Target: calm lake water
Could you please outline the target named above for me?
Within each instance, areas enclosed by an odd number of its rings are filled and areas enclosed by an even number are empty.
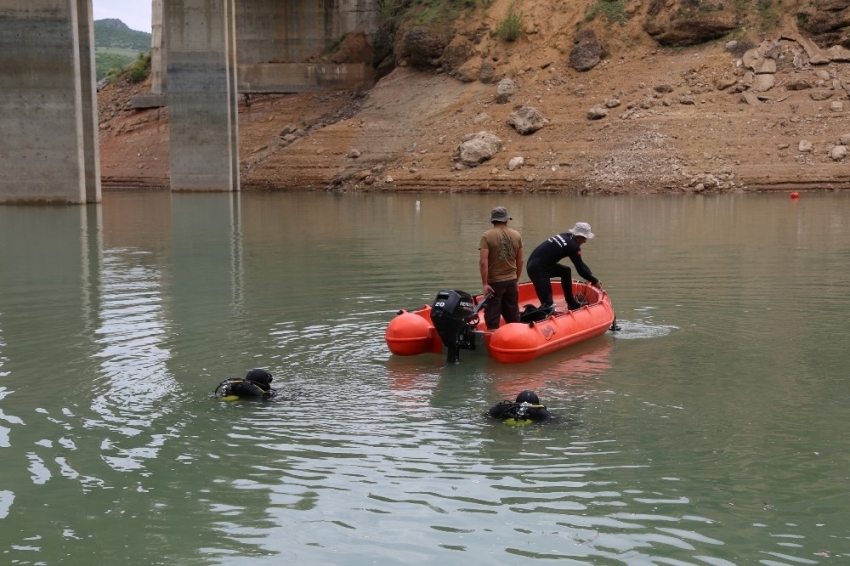
[[[106,193],[99,207],[0,207],[0,563],[31,565],[154,564],[172,565],[395,564],[793,565],[847,563],[850,552],[850,194],[754,195],[691,197],[585,197],[500,195],[407,195]],[[393,357],[384,345],[383,329],[399,308],[419,308],[444,287],[479,292],[477,242],[493,206],[506,205],[524,238],[527,256],[538,242],[580,220],[590,222],[597,237],[583,247],[585,260],[609,292],[622,330],[528,364],[500,365],[479,354],[461,352],[461,363],[447,366],[442,356]],[[283,396],[273,403],[221,402],[209,397],[219,381],[256,367],[268,368]],[[560,420],[540,426],[512,428],[485,418],[488,407],[530,387]]]

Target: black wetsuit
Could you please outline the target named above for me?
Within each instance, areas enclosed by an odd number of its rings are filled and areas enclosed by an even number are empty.
[[[552,418],[552,414],[543,406],[530,406],[526,403],[518,403],[510,401],[502,401],[488,410],[488,416],[503,420],[512,419],[517,422],[528,421],[540,422],[548,420]]]
[[[528,275],[532,282],[542,307],[553,305],[553,296],[550,278],[561,277],[561,283],[568,308],[572,310],[580,307],[573,297],[572,288],[572,276],[570,267],[557,263],[565,257],[569,257],[581,277],[594,284],[598,283],[598,279],[593,275],[590,269],[582,260],[580,246],[571,233],[565,232],[551,237],[536,247],[528,259],[526,270]]]

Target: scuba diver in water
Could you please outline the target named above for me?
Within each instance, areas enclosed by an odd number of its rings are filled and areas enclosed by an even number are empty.
[[[271,388],[271,383],[273,379],[272,375],[264,369],[252,369],[247,374],[245,378],[229,378],[224,380],[219,384],[214,393],[215,397],[225,400],[246,399],[269,399],[273,397],[277,394],[277,390]]]
[[[508,424],[529,424],[533,422],[542,422],[550,420],[554,416],[540,402],[536,393],[530,390],[524,390],[518,394],[514,402],[504,400],[489,409],[488,416],[504,421]]]

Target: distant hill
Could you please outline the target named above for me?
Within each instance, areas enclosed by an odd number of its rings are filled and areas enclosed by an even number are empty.
[[[140,54],[147,54],[151,48],[151,34],[131,29],[119,19],[102,19],[94,21],[96,72],[97,80],[101,80],[112,70],[124,68],[138,58]]]
[[[151,44],[151,34],[144,32],[131,29],[119,19],[104,19],[94,21],[95,47],[131,49],[140,52],[146,52],[150,50]]]

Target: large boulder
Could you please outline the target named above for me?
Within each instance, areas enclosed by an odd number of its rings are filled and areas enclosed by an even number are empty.
[[[459,67],[453,74],[459,81],[466,83],[477,81],[481,73],[481,58],[477,56],[473,56]]]
[[[594,105],[587,113],[587,118],[590,120],[599,120],[605,118],[608,114],[608,110],[605,106],[599,105]]]
[[[800,31],[811,37],[821,47],[826,48],[835,45],[850,47],[850,36],[847,31],[850,26],[850,0],[811,0],[810,1],[800,2],[796,10],[796,21]]]
[[[497,71],[494,65],[487,61],[482,61],[480,68],[479,81],[485,84],[496,83],[501,77]]]
[[[589,29],[585,29],[578,33],[575,39],[575,44],[570,53],[569,58],[569,63],[571,67],[580,72],[587,71],[596,66],[607,54],[603,46],[596,36],[593,30]]]
[[[462,138],[453,155],[453,160],[458,161],[469,167],[474,167],[492,158],[502,148],[502,140],[492,133],[487,131],[481,131],[473,134],[468,134]]]
[[[516,83],[512,79],[504,78],[498,83],[497,88],[496,102],[500,104],[504,104],[510,101],[516,94],[518,90]]]
[[[676,47],[696,45],[723,37],[740,25],[732,5],[721,2],[714,3],[710,1],[694,3],[689,0],[651,0],[644,25],[644,30],[660,44],[669,47]]]
[[[405,32],[400,43],[401,59],[406,59],[412,67],[426,68],[439,66],[443,52],[452,40],[452,30],[434,28],[422,26],[414,26]]]
[[[527,135],[536,132],[545,126],[548,122],[536,108],[529,106],[525,106],[510,114],[506,122],[510,126],[514,127],[517,132],[523,135]]]
[[[471,44],[462,37],[457,37],[442,51],[441,62],[444,71],[452,76],[469,60],[473,53]]]

